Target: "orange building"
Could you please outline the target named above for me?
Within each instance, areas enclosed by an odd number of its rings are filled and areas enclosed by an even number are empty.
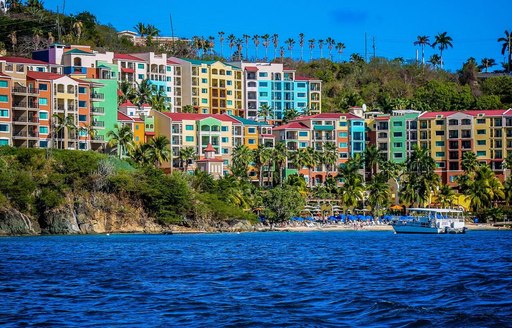
[[[0,73],[0,146],[11,145],[11,140],[12,118],[10,109],[11,101],[11,78],[4,74]]]

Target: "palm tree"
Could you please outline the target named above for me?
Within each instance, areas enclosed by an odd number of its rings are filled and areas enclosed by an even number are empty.
[[[114,130],[111,130],[106,133],[106,137],[109,138],[108,145],[111,147],[116,146],[119,158],[122,158],[124,154],[132,148],[133,142],[133,133],[131,130],[130,126],[126,125],[119,126],[118,124],[114,124]]]
[[[141,83],[136,82],[136,84],[135,95],[134,100],[137,106],[140,107],[144,104],[146,104],[150,102],[150,98],[153,92],[153,88],[149,79],[145,79],[140,82]]]
[[[238,55],[238,60],[241,61],[242,59],[243,42],[243,40],[241,39],[237,39],[236,42],[237,49]]]
[[[52,147],[58,146],[57,147],[57,148],[61,148],[57,139],[60,137],[63,146],[64,141],[64,137],[63,136],[61,137],[59,136],[64,129],[65,127],[65,122],[63,117],[55,113],[55,114],[52,115],[53,120],[52,127],[53,132],[52,135],[53,140],[56,141],[56,145],[52,143]]]
[[[303,57],[304,43],[305,39],[304,41],[304,33],[299,33],[299,45],[301,50],[300,59],[301,63],[303,61]]]
[[[381,162],[381,158],[382,158],[379,150],[376,145],[370,145],[365,148],[364,153],[365,168],[367,173],[369,170],[369,176],[367,176],[368,180],[372,178],[375,174],[378,167]]]
[[[255,55],[256,61],[258,58],[258,49],[260,42],[260,36],[256,34],[256,35],[253,36],[252,39],[255,46]]]
[[[362,161],[359,155],[355,157],[351,158],[345,163],[339,166],[338,171],[338,176],[343,183],[343,188],[341,189],[341,193],[343,203],[346,209],[353,208],[357,205],[358,201],[363,199],[364,187],[364,177],[361,175],[360,170],[362,166]]]
[[[245,41],[246,54],[245,59],[247,62],[249,57],[248,58],[249,43],[250,35],[246,34],[245,35],[244,33],[243,38]]]
[[[402,176],[404,175],[405,171],[405,163],[399,163],[391,161],[382,161],[380,164],[381,173],[385,176],[387,181],[392,180],[395,182],[395,204],[397,205],[400,203],[399,198],[399,192],[400,192]]]
[[[265,103],[261,105],[259,109],[258,115],[260,118],[263,117],[265,123],[269,122],[268,121],[268,117],[273,118],[273,114],[271,109],[267,103]]]
[[[185,147],[180,150],[179,157],[180,160],[185,173],[188,172],[188,167],[191,161],[195,160],[197,159],[197,155],[194,147]],[[184,163],[184,168],[183,166]]]
[[[443,184],[438,191],[437,197],[437,201],[440,205],[443,208],[447,208],[452,205],[455,197],[455,193],[454,191],[449,185]]]
[[[263,144],[259,144],[257,148],[253,152],[254,163],[259,175],[259,187],[261,188],[263,185],[263,176],[264,166],[269,162],[272,157],[272,151],[270,148],[266,148]]]
[[[462,171],[463,169],[466,174],[470,174],[476,171],[480,165],[480,164],[475,153],[471,151],[468,151],[464,152],[462,158],[461,165]]]
[[[273,156],[272,156],[276,165],[276,168],[279,172],[279,185],[282,186],[283,180],[283,167],[285,164],[288,156],[288,152],[284,143],[280,142],[275,145],[275,146],[273,150]]]
[[[163,92],[159,91],[155,93],[150,95],[148,99],[148,103],[151,105],[153,110],[156,110],[161,112],[168,111],[169,106],[168,105],[167,98]]]
[[[434,54],[429,58],[428,62],[432,64],[434,67],[435,68],[439,67],[439,66],[441,62],[441,57],[439,55],[435,54]]]
[[[290,109],[285,109],[285,110],[282,121],[284,122],[282,123],[286,123],[290,121],[291,121],[300,116],[300,114],[296,109],[292,108]]]
[[[154,26],[150,24],[149,23],[146,27],[145,31],[146,35],[146,45],[150,46],[153,45],[153,38],[158,36],[160,32],[160,30]]]
[[[316,150],[312,147],[308,147],[304,149],[299,149],[299,151],[304,151],[305,165],[308,169],[309,179],[309,187],[311,188],[313,185],[313,180],[311,172],[314,167],[318,164],[318,154]]]
[[[316,40],[314,39],[310,39],[309,41],[308,39],[310,54],[310,62],[312,59],[312,53],[315,47],[315,44]]]
[[[237,40],[235,35],[231,34],[229,35],[228,36],[229,46],[231,54],[232,56],[233,54],[233,47],[235,46],[236,40]]]
[[[336,49],[338,53],[338,59],[341,63],[341,56],[345,48],[345,44],[341,42],[338,42],[336,45]]]
[[[208,38],[208,42],[206,44],[209,49],[210,56],[211,55],[213,55],[215,43],[215,37],[213,36],[209,36]]]
[[[323,54],[322,53],[323,49],[324,41],[325,40],[321,39],[319,41],[318,39],[318,44],[320,51],[320,58],[323,58]]]
[[[79,131],[81,132],[85,132],[86,134],[86,141],[89,146],[88,145],[88,149],[90,149],[90,140],[94,140],[96,134],[96,130],[95,130],[93,125],[91,124],[86,124],[79,127]]]
[[[223,57],[223,44],[225,32],[221,31],[219,31],[218,34],[219,38],[220,52],[220,56]]]
[[[270,36],[269,34],[265,34],[261,37],[263,41],[263,46],[265,49],[265,61],[269,60],[268,59],[268,48],[270,44],[269,38],[270,40]]]
[[[134,146],[129,153],[130,158],[137,164],[141,166],[145,166],[151,163],[149,152],[150,147],[148,143],[142,143],[144,144],[139,144]]]
[[[328,47],[329,51],[329,57],[331,61],[333,60],[332,57],[332,50],[336,43],[334,39],[330,37],[329,36],[326,40],[326,43]]]
[[[128,101],[128,100],[132,100],[135,97],[133,88],[131,83],[125,80],[118,83],[118,89],[122,94],[118,96],[118,105],[120,105]]]
[[[414,43],[415,46],[421,46],[422,56],[422,65],[426,64],[425,63],[424,50],[426,45],[431,46],[429,36],[424,35],[426,36],[424,36],[417,36],[417,40]]]
[[[504,35],[505,33],[505,37],[501,37],[496,41],[502,43],[502,48],[501,52],[503,56],[508,51],[507,72],[511,72],[512,58],[512,32],[505,30]]]
[[[142,37],[144,37],[146,34],[146,25],[144,23],[140,22],[135,25],[134,27],[135,31]]]
[[[288,49],[290,54],[290,58],[293,59],[292,51],[295,44],[295,40],[292,38],[290,38],[286,40],[285,43],[286,44],[288,45]]]
[[[155,164],[155,166],[159,168],[163,162],[166,162],[170,160],[172,155],[170,147],[170,142],[168,138],[164,136],[160,136],[151,139],[148,144],[150,149],[148,150],[149,154],[150,162]]]
[[[435,168],[435,161],[430,155],[429,151],[414,145],[412,155],[406,160],[407,174],[407,182],[404,189],[404,198],[410,202],[408,203],[414,203],[423,204],[430,200],[435,189],[439,184],[440,177],[434,172]]]
[[[336,145],[334,142],[328,142],[323,144],[323,156],[324,162],[327,166],[327,172],[330,172],[334,170],[336,166],[336,164],[338,160],[338,153]]]
[[[502,184],[496,177],[493,171],[486,165],[482,165],[477,170],[473,179],[469,181],[468,185],[464,188],[463,192],[469,200],[472,211],[477,212],[485,208],[490,208],[493,206],[493,202],[505,197],[504,189]]]
[[[371,207],[372,213],[375,217],[380,215],[380,208],[386,208],[389,204],[389,187],[386,177],[380,173],[374,176],[373,177],[367,185],[368,197],[368,203]]]
[[[253,162],[253,152],[245,145],[238,145],[233,151],[233,158],[232,171],[234,175],[243,178],[247,178],[248,168],[250,163]]]
[[[483,58],[481,61],[480,69],[484,68],[486,73],[488,72],[488,68],[489,68],[496,65],[496,63],[494,59],[490,58]]]
[[[278,34],[273,34],[272,39],[272,41],[274,49],[274,60],[276,59],[277,55],[277,51],[279,44],[279,38]]]
[[[453,48],[453,44],[452,43],[453,39],[449,36],[448,37],[447,32],[442,32],[444,33],[439,33],[435,36],[435,40],[431,47],[435,48],[437,46],[440,51],[440,63],[442,69],[443,67],[443,51],[448,48]]]
[[[67,131],[67,135],[68,139],[78,139],[77,133],[78,129],[78,127],[75,123],[75,119],[73,115],[72,114],[68,114],[64,119],[64,126]],[[78,149],[78,142],[75,142],[75,149]]]

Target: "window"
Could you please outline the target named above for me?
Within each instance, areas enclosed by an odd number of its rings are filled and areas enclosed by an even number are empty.
[[[170,72],[172,71],[172,67],[171,66],[167,66],[166,69],[169,73]]]
[[[268,75],[268,73],[266,72],[259,72],[259,77],[267,77]]]
[[[79,90],[79,94],[85,94],[86,92],[86,88],[84,87],[79,87],[78,90]]]
[[[341,142],[343,143],[339,143],[339,147],[342,148],[347,148],[348,146],[349,145],[345,142]]]
[[[302,83],[298,83],[297,86],[299,88],[305,88],[306,87],[305,83],[301,82]]]
[[[445,145],[444,141],[436,141],[435,145],[439,147],[444,147]]]
[[[208,103],[208,99],[204,98],[202,98],[201,101],[202,104],[207,104]]]
[[[232,85],[232,81],[228,80],[229,81],[226,81],[227,86],[231,86]]]
[[[0,81],[0,88],[7,88],[8,86],[8,81]]]
[[[251,134],[257,133],[256,132],[256,128],[252,127],[249,127],[248,129],[248,133]]]
[[[229,154],[229,152],[228,148],[222,148],[222,154]]]
[[[232,71],[228,71],[230,70],[226,71],[226,75],[232,76],[230,75],[232,75]]]
[[[6,95],[0,95],[0,102],[8,103],[6,102],[8,102],[8,96]]]
[[[48,99],[46,98],[39,98],[39,105],[48,105]]]
[[[445,155],[445,153],[443,152],[436,152],[436,157],[444,157]]]
[[[201,82],[205,84],[209,82],[207,80],[206,78],[202,78]]]
[[[443,168],[445,167],[445,163],[443,162],[436,162],[436,167],[439,168]]]
[[[137,69],[144,69],[145,67],[146,66],[142,63],[139,63],[137,67],[139,68]]]
[[[299,148],[306,148],[308,147],[308,143],[306,142],[300,142],[299,144]]]
[[[268,82],[259,82],[259,86],[262,87],[268,87]]]
[[[308,132],[306,131],[300,131],[299,134],[300,137],[307,137],[308,136]]]
[[[42,148],[48,148],[48,141],[44,140],[46,141],[40,141],[39,143],[39,147]]]
[[[268,92],[260,92],[259,95],[261,97],[268,97]]]
[[[207,72],[207,68],[201,68],[201,73],[202,73],[206,74]]]
[[[393,147],[398,148],[399,148],[403,147],[403,143],[399,142],[395,142],[394,144],[393,142]]]
[[[402,122],[400,121],[395,121],[394,123],[393,121],[393,126],[396,127],[402,127]]]
[[[248,143],[251,145],[255,144],[255,142],[256,144],[255,139],[248,139]]]
[[[444,136],[444,131],[436,131],[436,136]]]
[[[298,92],[297,97],[301,97],[302,98],[306,97],[306,94],[304,93],[299,93]]]
[[[348,158],[348,153],[340,153],[340,158],[344,159]]]
[[[363,140],[363,133],[361,132],[354,132],[353,135],[353,140]]]
[[[186,125],[185,129],[188,131],[193,131],[194,130],[194,126],[192,125]]]
[[[395,153],[393,154],[394,158],[403,158],[403,153]]]
[[[7,124],[0,124],[0,132],[9,132],[9,125]]]
[[[339,132],[339,137],[345,138],[348,137],[348,133],[346,132]]]
[[[233,105],[233,101],[231,100],[227,100],[227,104],[228,106],[232,106]]]
[[[485,119],[477,119],[477,124],[485,124]]]
[[[48,112],[42,111],[40,111],[39,116],[41,120],[47,120],[48,118],[48,114],[49,116]]]
[[[486,140],[478,140],[477,143],[477,145],[481,146],[485,146],[486,144]]]
[[[479,129],[481,130],[477,130],[477,134],[480,135],[485,135],[486,134],[486,130],[484,129]]]
[[[477,151],[477,155],[478,157],[482,156],[486,156],[486,151]]]
[[[9,111],[7,110],[0,110],[0,117],[9,117]]]
[[[222,132],[228,132],[229,131],[229,127],[227,126],[222,126],[221,129]]]
[[[226,143],[230,140],[229,139],[228,137],[222,137],[221,140],[221,142]]]
[[[346,122],[343,121],[339,123],[339,126],[342,127],[346,127],[347,126],[347,122]]]
[[[82,108],[86,108],[87,106],[87,105],[86,101],[79,101],[79,107]]]
[[[363,122],[358,121],[354,121],[356,122],[353,122],[353,126],[363,126]]]
[[[82,122],[86,122],[87,120],[87,116],[85,115],[79,115],[79,121]]]
[[[144,79],[144,75],[142,74],[138,74],[138,79],[143,80]]]
[[[403,136],[402,132],[394,132],[393,135],[395,138],[402,137]]]
[[[194,137],[192,136],[186,136],[185,141],[188,142],[194,142]]]
[[[39,128],[39,132],[42,134],[48,134],[48,127],[44,126],[40,126]]]
[[[208,89],[204,88],[200,89],[203,91],[200,91],[204,94],[206,94],[208,91]]]
[[[306,103],[302,102],[297,103],[297,106],[300,108],[305,108],[306,107]]]
[[[139,125],[137,125],[139,124],[135,125],[135,130],[139,130]]]
[[[444,125],[444,120],[436,120],[436,124],[437,126],[441,126]]]

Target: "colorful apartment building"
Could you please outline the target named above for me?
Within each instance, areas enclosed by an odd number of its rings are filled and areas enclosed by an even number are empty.
[[[270,119],[278,121],[282,120],[286,110],[295,109],[300,113],[307,112],[314,114],[321,112],[321,81],[313,79],[297,76],[295,70],[285,68],[282,63],[253,63],[237,62],[232,65],[239,67],[243,70],[244,83],[244,117],[254,120],[261,120]],[[259,116],[258,110],[263,106],[268,106],[272,112],[272,117],[263,118]]]
[[[11,87],[11,78],[7,75],[0,73],[0,146],[7,146],[12,144],[12,137],[11,133],[12,129],[11,98],[12,98]]]
[[[145,104],[139,107],[128,101],[120,105],[119,105],[118,120],[119,124],[131,126],[130,127],[133,133],[133,140],[135,144],[138,144],[147,142],[155,135],[154,130],[154,118],[151,114],[151,106]]]
[[[299,149],[310,147],[317,151],[323,151],[326,143],[333,143],[336,147],[336,152],[338,156],[338,161],[334,167],[329,167],[325,165],[319,165],[312,170],[300,168],[298,172],[303,175],[308,183],[313,179],[311,185],[315,185],[323,183],[329,175],[335,175],[337,171],[338,166],[357,154],[364,152],[365,146],[365,126],[364,119],[355,115],[348,113],[323,113],[310,116],[301,117],[289,123],[273,128],[276,143],[281,142],[285,143],[287,149],[293,152]],[[297,173],[297,168],[294,165],[291,161],[288,161],[284,176]]]
[[[191,60],[187,59],[171,58],[172,61],[181,65],[182,79],[182,105],[192,105],[198,113],[205,114],[227,114],[240,116],[243,112],[244,104],[242,78],[242,70],[238,67],[217,61]]]

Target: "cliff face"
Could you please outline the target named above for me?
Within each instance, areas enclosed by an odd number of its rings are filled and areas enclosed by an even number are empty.
[[[115,195],[104,193],[94,193],[85,192],[67,195],[64,204],[56,208],[40,213],[37,217],[24,214],[12,208],[0,208],[0,235],[27,235],[50,234],[88,234],[111,233],[160,233],[165,231],[184,232],[225,232],[252,231],[255,229],[246,221],[235,220],[227,221],[217,221],[208,216],[204,217],[201,216],[185,219],[182,226],[166,226],[162,225],[146,213],[142,205],[129,200],[120,198]]]

